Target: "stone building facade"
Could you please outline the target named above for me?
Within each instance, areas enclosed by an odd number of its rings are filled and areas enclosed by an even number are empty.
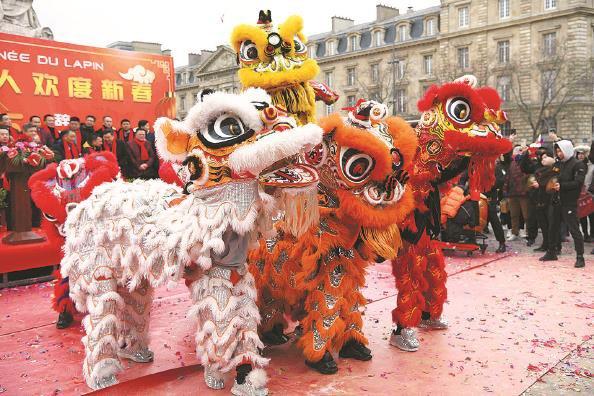
[[[530,141],[539,133],[555,127],[558,134],[580,143],[592,140],[594,128],[594,80],[592,71],[594,62],[594,0],[442,0],[439,6],[418,10],[401,10],[381,5],[376,5],[376,20],[356,25],[351,19],[333,16],[331,31],[309,36],[308,53],[319,62],[321,72],[318,78],[334,88],[340,95],[339,103],[328,107],[318,103],[318,114],[323,115],[354,103],[361,97],[374,98],[390,105],[395,113],[411,120],[418,118],[416,103],[428,86],[470,73],[475,74],[481,83],[496,87],[503,98],[510,120],[503,128],[505,133],[515,128],[521,138]],[[176,69],[179,117],[183,117],[186,111],[195,101],[195,96],[203,87],[236,91],[239,87],[235,57],[230,47],[220,46],[213,52],[203,51],[200,55],[190,54],[189,65]]]
[[[209,88],[217,91],[232,92],[239,92],[240,88],[240,84],[237,75],[238,67],[235,54],[231,47],[224,45],[219,45],[215,51],[202,50],[200,54],[189,53],[188,58],[188,65],[176,68],[176,87],[177,115],[180,119],[184,117],[189,109],[196,103],[197,97],[202,90]]]

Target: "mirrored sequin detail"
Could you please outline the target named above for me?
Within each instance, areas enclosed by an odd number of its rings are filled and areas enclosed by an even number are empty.
[[[277,259],[274,263],[274,267],[276,272],[279,273],[281,272],[282,267],[284,264],[288,259],[288,254],[287,252],[283,250],[279,255]]]
[[[338,299],[338,298],[333,296],[329,294],[325,294],[325,301],[326,305],[329,309],[333,309]]]
[[[328,329],[333,325],[337,318],[339,314],[339,312],[335,312],[335,313],[323,319],[323,325],[325,329]]]
[[[312,324],[313,342],[313,346],[316,351],[320,350],[326,345],[327,339],[324,339],[319,332],[316,327],[316,323],[314,320]]]
[[[335,288],[339,286],[344,275],[342,270],[342,266],[341,265],[337,265],[329,275],[330,282],[331,286]]]

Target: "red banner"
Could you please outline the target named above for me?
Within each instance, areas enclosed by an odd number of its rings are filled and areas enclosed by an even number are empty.
[[[67,126],[70,116],[78,116],[83,123],[85,115],[94,115],[97,119],[96,128],[100,127],[102,115],[112,116],[116,129],[123,118],[131,119],[133,127],[141,118],[151,121],[160,116],[175,117],[174,80],[173,59],[169,56],[103,48],[98,48],[0,33],[0,113],[8,113],[13,121],[21,125],[32,115],[54,114],[57,128]]]

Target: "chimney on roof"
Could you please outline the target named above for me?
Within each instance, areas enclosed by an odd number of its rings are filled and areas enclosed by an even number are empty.
[[[407,9],[407,13],[412,13],[414,10],[412,6],[409,6]]]
[[[197,65],[201,62],[202,56],[201,54],[191,53],[189,53],[188,56],[188,66],[192,66]]]
[[[336,32],[347,29],[348,28],[354,26],[354,20],[347,18],[343,17],[333,16],[332,19],[332,32]]]
[[[398,16],[399,14],[399,9],[380,4],[376,4],[376,21],[381,21]]]

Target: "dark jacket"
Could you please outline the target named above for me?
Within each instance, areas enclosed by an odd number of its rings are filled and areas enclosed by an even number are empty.
[[[522,171],[520,163],[521,163],[521,158],[516,158],[511,161],[504,185],[504,192],[506,197],[524,197],[527,195],[526,176]]]
[[[538,189],[531,189],[535,191],[532,196],[534,200],[536,207],[542,208],[550,204],[551,202],[552,195],[546,192],[546,186],[550,179],[555,176],[558,176],[558,168],[550,166],[542,166],[538,167],[534,173],[535,178],[539,185]]]
[[[141,153],[140,147],[134,139],[133,141],[127,142],[127,146],[129,155],[130,163],[130,177],[139,178],[152,178],[156,176],[153,165],[156,160],[156,154],[151,145],[150,142],[146,141],[144,142],[149,158],[147,161],[141,161],[140,157]],[[142,163],[146,163],[148,165],[147,169],[143,170],[139,168]]]
[[[560,186],[560,195],[561,205],[567,207],[576,207],[578,198],[580,194],[585,178],[586,172],[585,164],[574,157],[572,157],[564,162],[560,162],[560,173],[558,178]]]
[[[489,192],[485,192],[485,196],[487,196],[491,202],[499,202],[503,197],[503,188],[505,181],[507,172],[504,164],[499,161],[496,162],[494,173],[495,171],[495,182],[493,186]]]
[[[117,160],[119,166],[123,176],[126,178],[130,178],[131,176],[129,152],[126,143],[122,141],[116,139],[114,140],[115,148],[116,152],[115,153]],[[107,151],[111,151],[108,146],[104,142],[104,149]]]

